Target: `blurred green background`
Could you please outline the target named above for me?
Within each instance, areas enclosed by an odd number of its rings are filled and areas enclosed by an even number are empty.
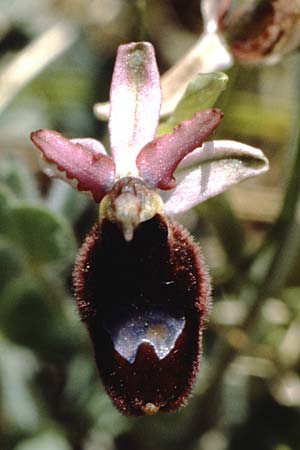
[[[87,332],[79,320],[71,288],[72,264],[80,243],[97,217],[97,207],[90,200],[60,181],[51,181],[42,173],[39,154],[29,140],[29,132],[41,128],[55,129],[70,137],[92,136],[107,142],[106,125],[96,120],[92,112],[94,103],[107,100],[116,49],[120,43],[143,39],[151,41],[155,46],[161,74],[177,61],[196,41],[203,27],[198,1],[158,0],[144,1],[102,0],[0,0],[0,450],[12,450],[295,450],[300,449],[300,223],[300,159],[299,154],[300,66],[298,53],[288,55],[275,65],[235,66],[229,70],[229,86],[217,103],[225,111],[225,118],[217,134],[218,138],[239,140],[263,149],[272,167],[266,175],[243,183],[226,194],[210,200],[182,218],[201,245],[212,274],[214,306],[205,336],[201,368],[193,395],[186,407],[176,413],[136,419],[123,417],[114,409],[99,380]]]

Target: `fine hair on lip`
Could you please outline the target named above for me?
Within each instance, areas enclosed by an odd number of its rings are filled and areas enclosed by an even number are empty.
[[[158,411],[172,411],[183,405],[192,388],[200,362],[202,329],[205,325],[209,304],[210,287],[209,278],[199,250],[189,234],[182,226],[164,216],[158,215],[138,226],[131,241],[127,242],[118,226],[107,220],[97,224],[86,238],[76,262],[74,273],[75,292],[81,317],[88,327],[94,346],[97,365],[106,390],[120,411],[129,415],[153,414]]]

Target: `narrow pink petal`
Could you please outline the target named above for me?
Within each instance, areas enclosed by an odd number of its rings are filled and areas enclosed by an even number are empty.
[[[161,101],[161,92],[159,74],[155,58],[154,49],[150,43],[142,42],[119,46],[112,81],[110,97],[110,106],[111,106],[109,123],[111,147],[116,167],[117,174],[123,176],[129,174],[137,175],[137,170],[135,164],[136,157],[141,148],[147,143],[152,140],[155,134],[159,118],[159,114]]]
[[[36,146],[40,149],[47,162],[54,163],[59,171],[65,172],[68,179],[78,181],[77,189],[81,191],[90,191],[97,203],[101,199],[112,186],[114,182],[115,166],[111,158],[99,151],[95,153],[91,151],[91,143],[89,143],[88,148],[79,144],[80,140],[76,143],[66,138],[56,131],[48,130],[39,130],[31,134],[31,139]],[[98,150],[102,147],[100,143]]]
[[[180,162],[189,152],[191,152],[201,145],[213,132],[219,124],[223,116],[222,110],[216,109],[209,109],[195,114],[190,120],[184,121],[175,128],[173,133],[159,137],[146,145],[140,152],[137,157],[136,163],[139,170],[140,174],[150,186],[167,190],[175,187],[175,181],[173,177],[173,173]]]
[[[201,148],[197,148],[195,151],[184,158],[178,168],[176,175],[177,184],[176,188],[165,196],[165,213],[168,215],[175,215],[186,211],[209,198],[221,193],[233,185],[243,180],[266,172],[269,168],[268,161],[261,150],[238,142],[230,141],[211,141],[205,143]]]

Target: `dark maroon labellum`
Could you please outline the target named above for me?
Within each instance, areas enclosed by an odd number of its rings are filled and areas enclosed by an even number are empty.
[[[210,288],[207,272],[198,248],[186,230],[180,225],[161,215],[157,215],[151,219],[140,224],[136,229],[132,241],[126,241],[119,227],[106,219],[94,226],[84,243],[77,259],[74,274],[75,292],[81,317],[87,326],[93,342],[97,364],[105,387],[117,408],[125,414],[132,415],[154,414],[159,410],[173,411],[183,404],[190,393],[198,369],[201,350],[201,335],[207,313]]]

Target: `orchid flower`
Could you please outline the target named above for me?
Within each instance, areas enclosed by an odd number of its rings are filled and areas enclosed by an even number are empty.
[[[171,133],[155,137],[160,113],[161,93],[159,74],[152,45],[145,42],[124,44],[119,47],[111,86],[109,127],[112,156],[108,155],[101,143],[90,138],[70,140],[52,130],[40,130],[32,133],[31,140],[40,149],[52,175],[62,176],[79,190],[89,192],[95,201],[100,203],[98,221],[85,239],[76,261],[74,272],[74,287],[80,315],[87,327],[93,342],[97,365],[106,390],[119,410],[125,414],[134,415],[154,414],[158,411],[173,411],[184,404],[192,389],[198,369],[202,347],[201,340],[210,304],[210,283],[207,269],[199,248],[187,230],[170,217],[187,210],[244,179],[265,172],[269,165],[261,150],[232,141],[206,141],[220,123],[223,113],[215,108],[199,112],[177,125]],[[165,204],[160,195],[165,192]]]

